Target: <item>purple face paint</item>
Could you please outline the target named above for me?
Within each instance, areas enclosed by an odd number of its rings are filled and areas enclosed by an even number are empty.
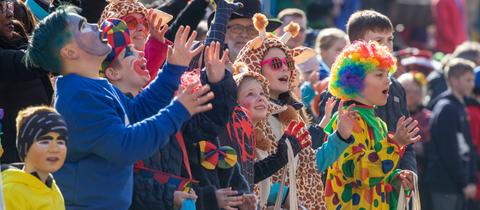
[[[67,20],[69,25],[69,30],[71,31],[73,38],[80,48],[81,48],[91,55],[102,56],[107,55],[111,51],[111,47],[107,43],[107,41],[101,38],[101,32],[96,24],[90,24],[86,22],[85,18],[75,14],[76,15],[69,15]]]

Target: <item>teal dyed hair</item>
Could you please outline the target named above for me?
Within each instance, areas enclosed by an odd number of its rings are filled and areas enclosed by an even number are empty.
[[[72,39],[72,34],[69,29],[67,19],[69,13],[73,13],[77,14],[78,8],[71,6],[62,6],[42,20],[37,26],[34,31],[25,56],[25,61],[28,65],[35,66],[54,73],[60,74],[60,70],[62,69],[62,63],[60,53],[61,48]]]

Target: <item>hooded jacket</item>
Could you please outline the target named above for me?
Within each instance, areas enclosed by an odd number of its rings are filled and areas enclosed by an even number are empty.
[[[2,172],[3,186],[3,190],[6,209],[38,210],[49,210],[53,209],[58,210],[64,210],[65,208],[63,196],[51,175],[47,180],[47,184],[42,182],[41,180],[33,175],[18,169],[8,169]]]

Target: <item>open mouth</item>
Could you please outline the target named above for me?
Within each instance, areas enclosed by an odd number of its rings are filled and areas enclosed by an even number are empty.
[[[263,105],[258,105],[254,107],[254,109],[259,110],[265,110],[266,108],[266,106],[262,104]]]
[[[382,91],[383,94],[388,95],[389,89],[386,89]]]
[[[59,161],[59,158],[57,157],[48,157],[47,160],[49,162],[55,162]]]
[[[139,59],[135,61],[134,62],[134,68],[137,73],[142,76],[150,75],[149,74],[149,72],[148,72],[145,59]]]
[[[278,79],[280,82],[288,82],[289,76],[286,75],[281,77]]]

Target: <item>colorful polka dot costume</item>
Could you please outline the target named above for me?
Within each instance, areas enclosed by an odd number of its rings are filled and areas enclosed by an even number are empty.
[[[102,32],[101,34],[102,38],[107,40],[109,45],[112,47],[112,50],[107,56],[102,64],[100,73],[102,74],[105,69],[111,66],[111,65],[124,49],[128,49],[125,53],[125,57],[133,54],[128,48],[128,46],[131,42],[131,40],[128,28],[125,22],[120,19],[110,18],[102,22],[100,29]]]
[[[384,70],[390,73],[394,73],[396,69],[396,59],[392,56],[387,47],[379,45],[375,42],[368,42],[359,41],[347,46],[340,54],[332,66],[331,73],[330,72],[331,77],[329,85],[329,91],[335,96],[343,100],[352,99],[361,95],[361,92],[364,86],[363,81],[367,74],[378,69]]]
[[[403,151],[396,143],[391,140],[386,124],[380,118],[375,115],[374,107],[358,104],[352,109],[358,112],[358,118],[354,123],[352,134],[354,141],[328,170],[325,185],[325,197],[327,209],[340,210],[366,210],[389,209],[389,193],[393,188],[385,181],[391,178]],[[363,81],[367,74],[377,69],[381,69],[393,73],[395,69],[395,60],[386,48],[374,43],[356,42],[343,50],[332,67],[330,84],[329,88],[332,94],[344,100],[351,100],[360,95],[364,85]],[[336,130],[338,114],[336,112],[330,122],[325,128],[325,133],[330,134]]]

